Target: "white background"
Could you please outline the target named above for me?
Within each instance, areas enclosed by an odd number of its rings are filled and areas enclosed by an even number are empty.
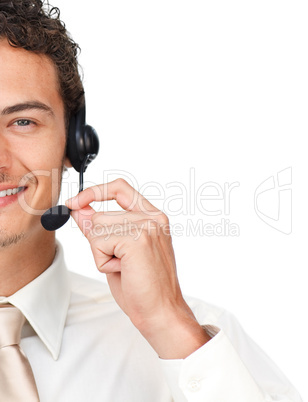
[[[158,207],[169,215],[171,224],[181,224],[184,230],[173,237],[179,277],[183,292],[226,308],[234,313],[248,333],[269,354],[308,401],[306,362],[308,358],[307,345],[307,226],[308,176],[307,151],[308,65],[307,48],[308,42],[307,1],[260,0],[256,2],[240,1],[96,1],[56,0],[52,3],[60,8],[68,29],[82,48],[80,59],[84,72],[84,81],[87,97],[87,120],[99,133],[101,144],[99,157],[87,170],[85,178],[89,185],[102,183],[121,177],[128,179]],[[65,248],[68,267],[79,273],[106,280],[96,269],[87,241],[72,220],[57,233]],[[275,189],[260,196],[258,208],[273,219],[278,219],[279,196],[287,202],[280,207],[281,232],[262,221],[255,211],[254,198],[257,186],[285,169],[292,174],[292,182],[284,193]],[[226,216],[224,200],[203,201],[206,210],[222,212],[214,217],[203,212],[196,202],[198,187],[211,181],[224,190],[224,183],[239,183],[230,193],[230,213]],[[223,218],[238,226],[239,236],[185,233],[189,221],[209,223],[218,227]],[[64,179],[63,199],[76,194],[78,174],[71,172]],[[189,194],[171,202],[171,197],[177,193],[175,182],[181,183]],[[116,208],[113,201],[104,206],[96,205],[99,210]],[[181,209],[181,200],[189,204],[186,211],[174,212]],[[195,177],[195,189],[189,179],[192,171]],[[157,190],[142,187],[150,182]],[[292,208],[287,199],[292,190]],[[287,233],[292,213],[292,231]],[[217,195],[213,187],[206,190]],[[158,197],[158,184],[162,196]]]

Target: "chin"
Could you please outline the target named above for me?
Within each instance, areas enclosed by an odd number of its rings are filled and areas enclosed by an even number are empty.
[[[23,232],[17,234],[7,233],[3,232],[5,231],[0,231],[0,249],[10,247],[19,243],[26,237],[25,233]]]

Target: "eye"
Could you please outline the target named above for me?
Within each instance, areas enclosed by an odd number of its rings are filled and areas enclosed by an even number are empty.
[[[30,126],[31,124],[35,124],[32,120],[26,119],[20,119],[16,121],[13,124],[13,125],[23,127]]]

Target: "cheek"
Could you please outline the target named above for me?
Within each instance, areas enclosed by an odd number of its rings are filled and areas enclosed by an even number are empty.
[[[24,157],[20,161],[26,169],[26,175],[30,177],[30,184],[26,196],[28,205],[39,213],[41,213],[52,205],[56,204],[58,199],[61,187],[62,167],[64,154],[65,140],[59,140],[57,144],[39,143],[41,144],[33,143],[29,152],[24,153]]]
[[[28,171],[37,170],[43,170],[50,171],[54,168],[58,168],[62,163],[65,151],[65,136],[63,135],[50,139],[51,135],[41,139],[22,140],[18,139],[10,143],[13,155],[13,159],[18,160]]]
[[[44,155],[39,155],[37,159],[37,166],[41,167],[35,175],[37,177],[38,183],[37,191],[40,193],[44,192],[43,193],[44,198],[48,197],[53,203],[57,200],[60,190],[61,185],[62,169],[63,160],[64,152],[64,143],[60,145],[53,148],[54,149]]]

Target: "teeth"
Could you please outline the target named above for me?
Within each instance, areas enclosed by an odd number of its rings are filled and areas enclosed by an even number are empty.
[[[13,195],[23,190],[25,188],[23,187],[16,187],[18,188],[11,189],[0,191],[0,198],[3,197]]]

